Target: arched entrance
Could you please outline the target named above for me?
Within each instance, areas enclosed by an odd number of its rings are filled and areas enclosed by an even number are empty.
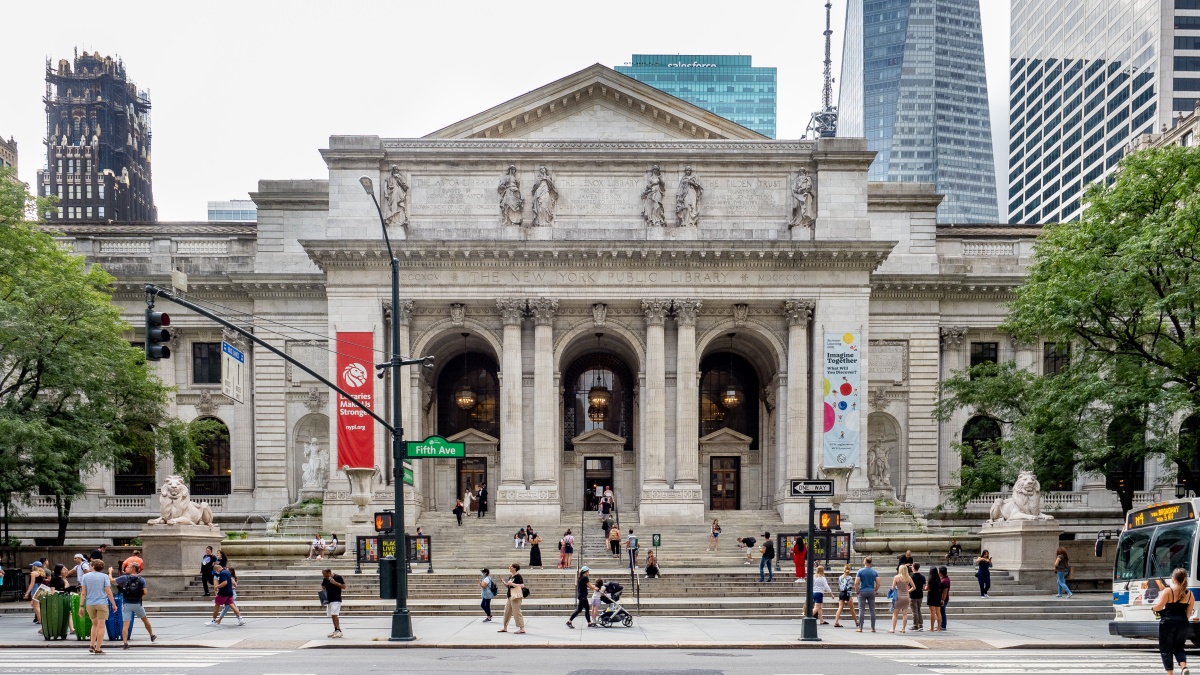
[[[736,334],[731,334],[724,339],[714,341],[713,349],[700,360],[699,404],[700,470],[701,483],[706,493],[706,507],[710,510],[735,510],[761,507],[763,461],[761,457],[761,387],[759,374],[751,361],[735,350],[745,347],[747,339],[736,341]]]
[[[437,376],[436,396],[437,400],[437,429],[440,436],[450,438],[467,431],[478,432],[471,438],[500,439],[498,367],[495,357],[479,350],[477,345],[472,346],[470,334],[463,334],[462,352],[448,360]],[[451,497],[448,502],[451,509],[455,500],[468,492],[475,496],[485,484],[499,484],[488,474],[495,466],[496,445],[495,440],[482,444],[470,443],[468,456],[458,460],[432,460],[440,465],[453,463],[453,477],[439,475],[439,503],[445,503],[447,488]]]

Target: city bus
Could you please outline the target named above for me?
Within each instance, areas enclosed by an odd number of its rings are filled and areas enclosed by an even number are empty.
[[[1158,622],[1152,609],[1161,591],[1168,586],[1171,573],[1178,567],[1188,571],[1188,585],[1193,594],[1200,598],[1200,581],[1197,577],[1197,533],[1200,499],[1180,499],[1131,510],[1127,515],[1117,543],[1113,588],[1114,619],[1109,625],[1109,634],[1129,637],[1158,636]],[[1193,623],[1191,637],[1193,644],[1200,645],[1200,623]],[[1098,543],[1097,554],[1102,550]]]

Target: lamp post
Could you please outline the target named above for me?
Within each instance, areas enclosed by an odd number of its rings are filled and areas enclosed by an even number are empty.
[[[388,362],[375,365],[378,370],[392,368],[392,445],[394,493],[396,524],[397,553],[407,558],[407,545],[405,532],[404,495],[403,429],[401,415],[401,387],[400,366],[422,363],[432,368],[432,359],[402,359],[400,355],[399,332],[399,261],[392,251],[385,221],[370,176],[361,176],[359,181],[365,191],[371,198],[379,217],[391,264],[391,356]],[[397,584],[396,607],[392,615],[390,641],[411,641],[415,639],[409,610],[407,604],[407,565],[397,564]]]

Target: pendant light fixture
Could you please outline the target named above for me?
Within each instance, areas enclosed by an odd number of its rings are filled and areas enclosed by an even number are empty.
[[[735,333],[730,332],[728,336],[730,340],[730,354],[727,386],[723,388],[721,396],[722,405],[727,409],[731,410],[736,408],[741,405],[743,398],[741,388],[736,382],[734,377],[733,362],[733,341]]]
[[[594,382],[588,394],[588,417],[592,422],[601,423],[606,420],[611,399],[611,392],[601,379],[599,367],[593,368],[594,376]],[[603,333],[596,333],[598,350]]]
[[[463,372],[461,380],[461,384],[455,392],[454,397],[456,405],[463,410],[469,410],[475,407],[478,401],[477,395],[470,386],[468,364],[467,340],[470,334],[465,332],[461,334],[464,340],[463,367]]]

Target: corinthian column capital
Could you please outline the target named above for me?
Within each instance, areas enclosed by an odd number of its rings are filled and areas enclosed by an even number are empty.
[[[782,302],[782,311],[789,326],[806,325],[811,319],[816,304],[814,300],[804,299],[793,299]]]
[[[546,326],[550,325],[557,311],[558,305],[558,301],[553,299],[545,298],[537,298],[528,300],[528,308],[537,326]]]
[[[504,325],[520,325],[525,313],[526,307],[526,301],[518,299],[498,299],[496,304]]]
[[[666,299],[641,300],[641,307],[649,325],[664,325],[666,316],[671,308],[671,301]]]
[[[702,309],[703,301],[698,299],[677,299],[673,301],[675,317],[679,325],[684,326],[694,326],[698,312]]]

